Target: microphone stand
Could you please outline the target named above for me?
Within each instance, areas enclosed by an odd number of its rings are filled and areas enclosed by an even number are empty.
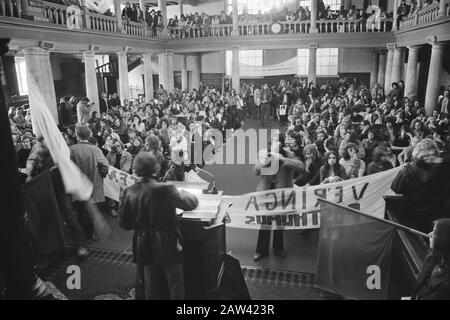
[[[195,166],[195,172],[202,172],[206,174],[210,177],[212,178],[212,184],[213,184],[211,189],[207,189],[206,191],[210,194],[218,194],[218,189],[217,191],[216,185],[215,176],[209,172],[200,168],[197,166]]]

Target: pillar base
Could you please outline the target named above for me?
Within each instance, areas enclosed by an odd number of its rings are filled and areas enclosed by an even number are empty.
[[[312,26],[309,31],[310,34],[313,34],[318,33],[318,28],[316,27],[313,28]]]
[[[239,31],[232,30],[234,31],[231,32],[231,36],[239,36]]]

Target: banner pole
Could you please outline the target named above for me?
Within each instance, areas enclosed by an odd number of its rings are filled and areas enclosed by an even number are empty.
[[[319,201],[322,201],[339,207],[343,209],[346,209],[363,216],[387,223],[404,230],[409,232],[420,236],[425,238],[429,238],[429,235],[425,233],[419,231],[401,224],[388,220],[376,217],[360,211],[356,209],[336,203],[326,199],[322,198],[318,198]]]

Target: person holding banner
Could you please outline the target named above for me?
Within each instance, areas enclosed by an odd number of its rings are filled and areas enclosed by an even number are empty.
[[[157,182],[157,177],[161,166],[160,159],[150,152],[142,152],[136,156],[134,171],[137,176],[142,178],[139,182],[125,189],[119,205],[119,225],[126,230],[134,230],[133,243],[133,261],[137,264],[136,281],[136,292],[135,296],[137,300],[169,299],[176,300],[184,299],[184,280],[182,258],[183,245],[180,231],[177,226],[176,215],[176,208],[188,211],[194,210],[199,204],[196,196],[184,191],[179,191],[172,185]]]
[[[295,157],[293,153],[286,148],[285,143],[285,134],[281,133],[273,138],[270,144],[270,151],[262,150],[259,161],[254,167],[254,171],[256,175],[260,176],[260,181],[257,186],[257,191],[269,190],[269,189],[292,188],[294,184],[294,176],[300,171],[305,171],[305,165]],[[257,245],[254,261],[258,261],[269,254],[270,236],[270,230],[259,230]],[[283,238],[283,230],[274,230],[273,243],[274,254],[280,257],[285,257]],[[269,175],[264,175],[263,168],[273,168],[273,161],[278,162],[278,170],[275,174]]]
[[[450,300],[450,219],[440,219],[435,221],[433,230],[430,234],[430,243],[431,253],[426,259],[418,278],[418,283],[411,300]]]

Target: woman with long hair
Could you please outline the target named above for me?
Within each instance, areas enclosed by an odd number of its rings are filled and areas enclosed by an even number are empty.
[[[338,153],[334,150],[333,150],[326,153],[324,157],[324,165],[319,169],[320,175],[320,183],[322,184],[341,181],[347,179],[347,174],[346,176],[345,169],[338,162],[339,158]]]
[[[309,144],[304,147],[303,152],[304,157],[305,161],[305,170],[300,171],[300,174],[296,177],[295,183],[297,186],[314,185],[318,185],[320,178],[320,173],[319,173],[321,165],[320,159],[317,148],[315,144]]]
[[[412,298],[414,300],[450,300],[450,224],[450,219],[446,218],[435,221],[433,230],[430,234],[430,243],[431,253],[426,259],[418,278],[418,283]]]

